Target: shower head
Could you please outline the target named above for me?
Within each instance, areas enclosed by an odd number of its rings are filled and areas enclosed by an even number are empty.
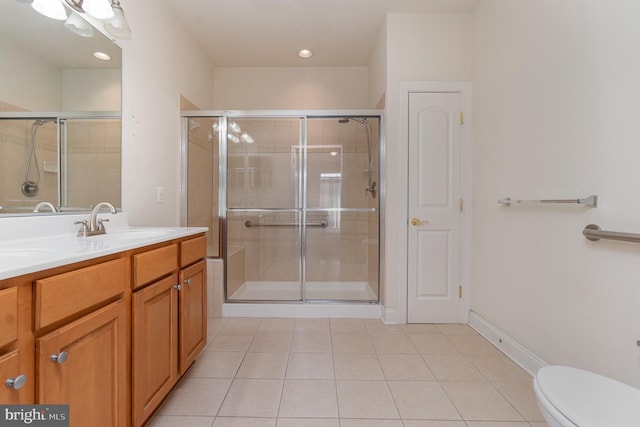
[[[368,124],[368,120],[364,117],[343,117],[339,119],[338,118],[338,122],[343,124],[353,120],[354,121],[364,125]]]
[[[41,126],[49,122],[53,122],[57,119],[36,119],[33,125],[34,126]]]

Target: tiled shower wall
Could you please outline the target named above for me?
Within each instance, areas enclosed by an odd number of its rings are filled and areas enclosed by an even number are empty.
[[[50,201],[55,202],[57,198],[57,174],[43,171],[43,161],[56,163],[56,128],[55,123],[46,123],[38,128],[37,133],[36,155],[39,161],[40,171],[39,194],[34,197],[27,197],[21,192],[22,185],[25,180],[25,172],[30,152],[29,147],[32,120],[0,120],[0,204],[3,208],[0,212],[5,213],[22,213],[30,211],[39,201]],[[4,112],[25,111],[13,105],[0,102],[0,110]],[[35,164],[32,164],[29,176],[30,180],[36,180]]]
[[[67,203],[69,207],[87,208],[106,200],[116,206],[121,206],[121,119],[69,119],[67,123]]]

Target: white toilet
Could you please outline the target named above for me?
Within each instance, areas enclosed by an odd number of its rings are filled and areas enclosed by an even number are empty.
[[[593,373],[574,368],[563,366],[548,366],[540,369],[534,379],[534,390],[538,400],[538,404],[545,419],[550,427],[640,427],[640,390],[606,377]]]

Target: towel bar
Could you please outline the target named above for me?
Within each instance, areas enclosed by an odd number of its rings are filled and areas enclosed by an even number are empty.
[[[300,223],[255,223],[251,221],[247,220],[244,224],[246,228],[255,227],[291,227],[300,226]],[[307,223],[306,226],[309,227],[316,227],[325,228],[329,225],[327,221],[322,221],[318,223]]]
[[[591,195],[585,198],[571,199],[552,199],[530,200],[514,200],[509,197],[502,199],[498,200],[498,203],[506,206],[510,206],[515,203],[518,204],[527,204],[531,203],[544,204],[579,204],[588,206],[593,208],[597,207],[598,201],[598,195]]]
[[[609,231],[605,230],[601,230],[600,226],[593,224],[588,224],[583,231],[583,235],[590,241],[597,241],[601,239],[617,240],[636,243],[640,243],[640,234],[633,233],[619,232]]]

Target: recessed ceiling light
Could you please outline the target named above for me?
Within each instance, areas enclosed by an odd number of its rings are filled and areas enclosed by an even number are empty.
[[[97,51],[93,53],[93,56],[98,59],[106,61],[111,60],[111,57],[107,54],[106,53]]]
[[[304,59],[312,57],[313,53],[309,50],[307,49],[303,49],[299,51],[298,51],[297,55],[301,58],[305,58]]]

